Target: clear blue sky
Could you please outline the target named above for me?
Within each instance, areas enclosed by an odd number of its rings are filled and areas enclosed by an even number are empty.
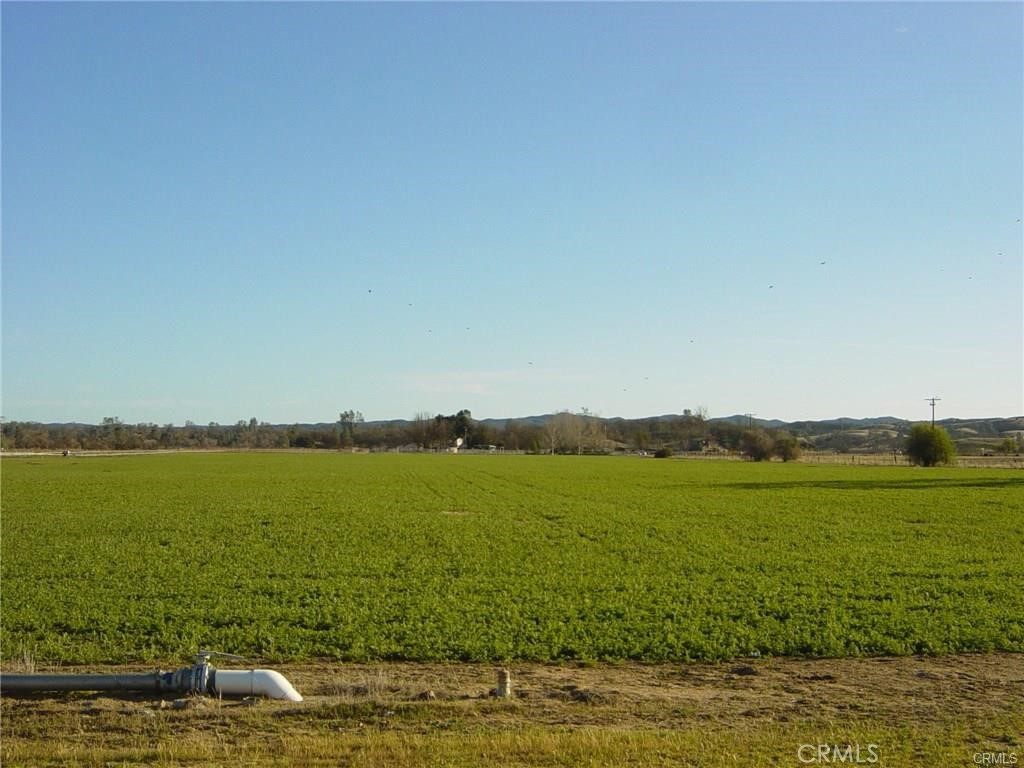
[[[379,420],[469,408],[477,418],[522,416],[585,407],[602,416],[640,417],[704,406],[712,416],[751,412],[765,418],[929,417],[925,396],[939,395],[938,417],[1022,415],[1022,280],[1024,7],[1021,3],[557,4],[2,3],[2,411],[5,419],[94,422],[111,415],[129,422],[331,421],[345,408]]]

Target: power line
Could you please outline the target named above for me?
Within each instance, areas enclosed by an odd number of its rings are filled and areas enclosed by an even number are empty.
[[[941,398],[935,397],[925,398],[925,401],[930,403],[932,415],[931,419],[931,423],[932,429],[934,429],[935,423],[935,406],[936,402],[941,400]]]

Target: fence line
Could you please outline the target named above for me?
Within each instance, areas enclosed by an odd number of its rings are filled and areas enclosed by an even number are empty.
[[[825,464],[847,464],[875,466],[910,466],[909,458],[904,454],[883,453],[875,454],[804,452],[799,460],[806,463]],[[972,468],[1005,468],[1024,469],[1024,456],[958,456],[955,465],[959,467]]]

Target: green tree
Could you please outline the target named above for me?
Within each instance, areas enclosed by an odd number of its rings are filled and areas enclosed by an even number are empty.
[[[955,461],[956,455],[955,446],[945,429],[922,423],[912,426],[906,439],[905,450],[908,457],[913,464],[928,467],[944,464],[951,464]]]
[[[472,417],[471,411],[467,409],[462,409],[456,413],[453,417],[448,417],[452,423],[452,429],[453,433],[456,438],[462,438],[468,448],[475,427],[475,423]]]

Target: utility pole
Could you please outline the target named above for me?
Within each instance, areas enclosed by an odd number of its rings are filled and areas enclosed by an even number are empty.
[[[932,416],[931,417],[931,426],[934,431],[935,424],[935,405],[937,401],[941,400],[941,398],[935,397],[925,398],[925,401],[930,403]]]
[[[753,419],[756,414],[750,413],[743,414],[747,417],[748,421],[748,429],[753,429]]]

